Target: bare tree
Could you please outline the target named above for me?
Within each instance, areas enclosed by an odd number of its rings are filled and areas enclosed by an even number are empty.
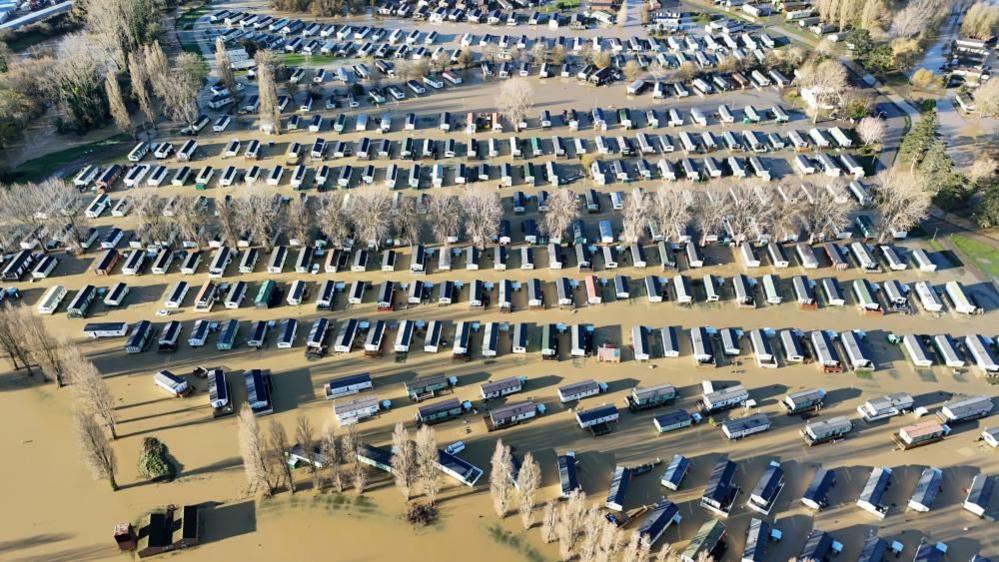
[[[673,554],[673,548],[671,544],[667,543],[660,548],[655,557],[655,562],[668,562]]]
[[[299,245],[304,246],[310,245],[312,241],[312,236],[316,222],[317,213],[312,204],[310,199],[305,194],[301,194],[297,197],[292,197],[284,214],[287,232],[290,239]]]
[[[318,202],[317,217],[319,228],[326,236],[330,244],[335,247],[342,247],[350,235],[351,231],[349,215],[345,212],[343,195],[339,192],[329,192],[322,195]]]
[[[363,494],[366,487],[367,479],[367,473],[364,465],[359,458],[362,442],[358,433],[355,425],[349,425],[347,429],[347,433],[344,437],[344,447],[347,452],[349,462],[353,465],[352,484],[355,492],[359,495]]]
[[[285,208],[280,197],[275,197],[274,193],[267,190],[265,186],[259,186],[245,191],[242,198],[237,199],[240,210],[237,214],[239,228],[238,232],[242,234],[248,234],[253,241],[268,250],[272,248],[276,239],[286,226],[285,215]]]
[[[197,198],[186,197],[175,200],[172,221],[177,232],[185,242],[189,242],[199,247],[203,246],[207,242],[209,219],[202,205]]]
[[[600,540],[602,532],[605,526],[603,515],[599,507],[595,506],[591,506],[585,513],[581,530],[582,535],[577,554],[579,562],[595,562],[598,556],[604,554],[600,548]]]
[[[999,80],[992,80],[990,79],[976,89],[974,94],[975,104],[980,116],[985,117],[995,117],[999,116]]]
[[[801,200],[801,211],[800,215],[802,227],[809,233],[809,243],[830,239],[834,237],[845,229],[850,223],[849,214],[853,207],[852,203],[842,204],[837,202],[831,197],[813,197]]]
[[[394,238],[398,241],[405,241],[411,244],[419,243],[423,226],[423,218],[418,209],[415,197],[406,197],[399,200],[393,209],[391,218],[393,224]]]
[[[980,156],[974,160],[967,174],[970,181],[974,184],[979,184],[993,176],[999,166],[996,160],[987,156]]]
[[[869,116],[860,120],[856,128],[857,134],[866,145],[873,145],[882,143],[886,133],[886,126],[884,120],[877,117]]]
[[[648,224],[650,213],[650,208],[648,197],[641,191],[636,189],[629,193],[625,201],[623,212],[623,229],[621,237],[623,241],[630,242],[639,242],[641,238],[643,228]]]
[[[272,471],[278,475],[280,479],[284,480],[286,486],[293,495],[296,491],[291,466],[287,455],[290,450],[290,448],[284,427],[276,420],[272,420],[269,426],[269,436],[267,444],[267,456],[272,467]]]
[[[459,198],[453,195],[434,194],[430,196],[427,211],[428,221],[435,241],[446,248],[450,247],[452,238],[457,239],[460,233],[462,221],[462,208]]]
[[[317,461],[316,452],[317,446],[314,429],[308,417],[303,414],[297,417],[296,422],[296,442],[302,449],[303,453],[309,460],[308,469],[313,480],[313,486],[315,490],[319,490],[321,486],[319,469],[316,465]]]
[[[926,178],[921,174],[913,174],[895,166],[881,175],[878,179],[879,185],[875,195],[875,204],[880,216],[879,242],[884,242],[891,238],[895,233],[907,231],[920,223],[928,214],[932,199],[932,195],[929,191]]]
[[[608,521],[601,521],[602,527],[600,541],[600,554],[598,555],[601,561],[607,560],[611,560],[617,557],[624,545],[624,535],[623,530]]]
[[[435,433],[432,427],[425,425],[420,427],[416,435],[416,453],[419,475],[424,495],[431,506],[436,505],[436,499],[440,489],[438,465],[439,452],[437,446]]]
[[[20,307],[15,307],[9,304],[2,304],[0,308],[0,348],[9,360],[14,372],[23,368],[27,370],[27,376],[32,376],[32,353],[27,341],[23,338],[20,328],[21,322],[19,316],[21,314]]]
[[[387,192],[372,188],[359,190],[352,194],[350,202],[351,220],[358,239],[371,247],[378,248],[387,240],[392,223],[391,198]]]
[[[699,72],[696,65],[690,61],[685,61],[679,65],[677,73],[682,80],[688,81],[697,76]]]
[[[162,5],[152,0],[85,0],[82,12],[87,29],[94,35],[99,53],[119,69],[124,68],[127,55],[157,32],[162,14]]]
[[[158,41],[154,42],[143,47],[143,56],[145,64],[145,73],[155,93],[161,100],[165,99],[167,90],[171,89],[171,80],[169,63],[167,58]]]
[[[632,59],[627,62],[624,67],[623,72],[626,78],[631,81],[635,80],[640,76],[642,72],[641,68],[636,60]]]
[[[557,528],[558,530],[558,511],[554,502],[550,501],[545,504],[543,512],[541,528],[540,532],[543,541],[548,544],[556,541],[558,537]]]
[[[525,530],[530,529],[533,524],[533,513],[535,505],[535,496],[541,484],[541,473],[540,466],[534,459],[532,453],[528,452],[523,459],[520,470],[517,476],[517,485],[516,490],[519,502],[519,512],[522,524]]]
[[[344,486],[343,474],[340,466],[343,461],[343,452],[333,427],[332,423],[327,423],[323,428],[322,434],[320,440],[320,453],[326,462],[323,467],[328,474],[329,481],[333,488],[338,493],[343,493]]]
[[[521,123],[534,103],[534,91],[528,80],[521,77],[515,77],[504,82],[496,99],[497,108],[511,123],[515,130],[519,131]]]
[[[275,78],[274,57],[269,51],[259,50],[256,56],[256,66],[259,102],[259,130],[272,134],[280,134],[281,123],[280,118],[280,110]]]
[[[491,460],[490,487],[490,493],[495,511],[500,518],[505,518],[509,509],[511,498],[511,481],[513,470],[511,449],[503,445],[502,439],[498,439]]]
[[[190,126],[197,120],[199,113],[197,97],[206,75],[206,70],[202,58],[198,55],[188,52],[184,52],[177,55],[170,76],[171,84],[163,99],[164,106],[168,115],[174,120],[183,122]]]
[[[46,328],[40,317],[35,315],[26,307],[20,307],[20,316],[19,331],[30,353],[31,358],[43,373],[56,382],[58,387],[62,387],[65,383],[63,357],[63,348],[71,344],[66,340],[52,336]]]
[[[136,98],[141,111],[148,121],[150,125],[155,126],[156,122],[156,114],[154,110],[148,83],[149,78],[145,64],[145,60],[139,52],[133,52],[128,54],[128,70],[130,78],[132,91]]]
[[[571,493],[562,507],[557,530],[560,554],[563,560],[569,559],[579,538],[583,523],[583,516],[586,509],[585,501],[587,496],[580,490],[576,490]]]
[[[134,136],[136,129],[135,125],[129,113],[122,96],[121,89],[116,76],[113,72],[108,72],[105,79],[105,91],[108,100],[110,112],[115,124],[121,131],[130,135]]]
[[[838,107],[842,105],[844,95],[848,89],[848,80],[845,67],[837,60],[828,59],[820,62],[813,61],[800,67],[796,80],[801,90],[809,93],[813,103],[809,103],[809,110],[813,119],[813,123],[817,121],[819,115],[824,107]]]
[[[117,439],[116,427],[117,417],[114,400],[109,388],[97,368],[84,356],[77,346],[64,348],[62,362],[66,367],[66,375],[73,386],[78,408],[93,413],[108,429],[113,439]]]
[[[499,224],[502,217],[502,206],[499,194],[481,187],[463,192],[461,202],[464,209],[466,229],[473,243],[480,249],[484,248],[486,243],[498,234]]]
[[[987,40],[994,36],[997,27],[999,27],[999,6],[991,5],[986,2],[979,1],[966,10],[961,25],[961,31],[964,35],[983,40]]]
[[[407,430],[402,422],[398,422],[395,426],[392,436],[392,459],[391,464],[396,485],[400,490],[407,502],[411,499],[413,490],[417,482],[418,476],[417,456],[416,447]]]
[[[221,237],[224,243],[231,247],[235,247],[241,234],[241,227],[243,211],[242,206],[239,201],[233,198],[223,198],[215,200],[216,217]],[[247,185],[246,189],[251,189]]]
[[[659,188],[654,195],[651,207],[651,213],[663,234],[668,239],[685,231],[692,218],[692,210],[694,202],[692,186],[689,181],[685,184]]]
[[[244,403],[238,414],[237,420],[238,442],[249,491],[263,494],[268,497],[273,494],[275,485],[271,471],[266,460],[265,444],[255,416],[248,403]]]
[[[950,0],[911,0],[901,9],[895,12],[889,32],[892,37],[898,39],[905,39],[914,37],[927,30],[944,14],[949,10]]]
[[[95,479],[107,480],[112,490],[117,491],[118,485],[116,480],[117,470],[117,463],[114,451],[103,430],[92,412],[77,409],[74,413],[74,424],[77,440],[80,445],[83,459],[92,472]]]
[[[700,245],[704,245],[707,241],[708,237],[720,231],[723,221],[729,211],[729,200],[719,188],[707,188],[697,192],[700,196],[696,199],[693,217],[701,233]]]
[[[219,78],[222,83],[229,91],[234,98],[236,94],[236,84],[235,77],[231,61],[222,36],[216,37],[215,48],[215,61]]]
[[[541,218],[540,224],[542,233],[552,240],[561,241],[573,222],[578,218],[579,214],[578,198],[575,193],[567,189],[563,189],[556,192],[548,199],[548,209]]]

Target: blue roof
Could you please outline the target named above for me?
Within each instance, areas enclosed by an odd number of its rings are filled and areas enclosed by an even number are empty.
[[[638,530],[639,534],[646,536],[651,540],[658,538],[666,528],[674,519],[678,514],[678,508],[674,503],[667,499],[663,499],[656,503],[646,516]]]
[[[724,456],[718,461],[713,469],[708,481],[703,497],[711,499],[721,504],[727,504],[730,500],[735,491],[733,485],[735,472],[737,467],[735,463]]]
[[[585,423],[609,416],[616,415],[618,414],[618,410],[616,406],[610,405],[605,405],[577,412],[577,417],[580,423]]]
[[[362,444],[359,451],[358,456],[378,464],[379,465],[387,467],[391,467],[392,454],[390,450],[385,448],[382,448],[367,444]]]
[[[343,388],[359,384],[367,383],[371,383],[371,377],[369,373],[365,372],[366,373],[359,373],[336,378],[328,381],[327,385],[331,389]]]
[[[442,449],[438,449],[438,463],[442,470],[453,476],[466,485],[473,486],[483,474],[481,469],[455,456],[448,453]]]
[[[779,491],[783,481],[783,470],[779,464],[771,464],[766,471],[761,477],[753,491],[752,495],[761,497],[768,502],[772,501],[774,497]]]
[[[769,538],[770,531],[770,524],[766,521],[761,519],[753,518],[747,532],[747,537],[742,558],[743,561],[761,561],[765,559],[766,549]]]
[[[655,423],[657,423],[659,427],[668,427],[684,423],[689,423],[693,420],[691,416],[687,411],[680,409],[669,411],[654,418]]]
[[[825,468],[820,468],[815,475],[805,492],[803,497],[821,505],[826,503],[828,498],[828,493],[834,482],[835,476],[833,471]]]
[[[813,529],[808,537],[799,557],[799,559],[804,559],[823,560],[831,549],[833,540],[832,536],[825,532],[817,529]]]
[[[887,551],[888,543],[879,537],[875,536],[869,536],[865,542],[862,551],[856,562],[882,562],[885,558]]]

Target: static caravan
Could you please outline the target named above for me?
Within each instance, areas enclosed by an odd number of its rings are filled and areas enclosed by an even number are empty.
[[[349,319],[341,324],[334,342],[334,351],[338,353],[349,353],[353,347],[353,344],[359,328],[359,322],[355,319]]]
[[[840,307],[845,306],[846,301],[842,294],[839,284],[836,278],[832,277],[828,277],[820,280],[820,285],[822,288],[827,306],[835,306]]]
[[[973,315],[981,314],[985,311],[966,293],[962,284],[956,281],[950,281],[945,284],[944,288],[952,306],[955,311],[962,314]]]
[[[679,357],[679,346],[678,331],[676,327],[668,326],[660,329],[659,331],[663,354],[664,358],[674,358]]]
[[[361,304],[363,300],[364,294],[367,284],[367,282],[359,280],[351,283],[348,293],[348,304]]]
[[[216,346],[219,351],[230,350],[234,347],[239,329],[239,321],[235,319],[231,319],[222,325],[220,329]]]
[[[673,277],[673,286],[676,297],[676,302],[680,304],[689,304],[693,303],[693,298],[692,291],[689,279],[685,276],[679,274]]]
[[[971,421],[989,415],[993,408],[993,403],[990,397],[984,396],[958,396],[944,404],[941,409],[937,414],[942,422],[951,425]]]
[[[232,259],[232,250],[225,246],[221,246],[214,253],[208,269],[209,278],[221,278],[225,273],[225,271]]]
[[[164,327],[158,342],[157,353],[163,353],[176,351],[182,330],[182,323],[178,321],[169,321]]]
[[[999,374],[999,362],[990,348],[989,343],[984,336],[976,334],[968,334],[964,339],[965,346],[978,368],[987,376],[993,377]]]
[[[329,381],[324,385],[324,393],[327,400],[334,399],[356,394],[374,388],[370,374],[365,372],[336,378]]]
[[[180,272],[184,275],[191,275],[196,273],[202,258],[200,251],[190,251],[185,253],[184,257],[181,263]]]
[[[255,322],[251,325],[250,334],[246,341],[247,346],[250,347],[260,349],[265,344],[269,329],[269,323],[266,321],[260,320]]]
[[[703,494],[699,503],[702,507],[721,517],[728,517],[738,493],[738,488],[735,483],[735,473],[738,467],[734,462],[723,456],[715,465],[710,476]]]
[[[876,313],[882,313],[882,308],[880,303],[875,295],[874,288],[867,279],[855,279],[851,285],[854,296],[861,310],[865,312]]]
[[[278,337],[277,348],[282,349],[290,349],[294,344],[297,334],[298,321],[294,319],[285,319],[280,323]]]
[[[928,467],[923,470],[917,484],[916,488],[907,504],[907,508],[915,511],[924,512],[929,512],[938,495],[942,490],[943,472],[940,468]]]
[[[859,266],[866,272],[875,272],[879,270],[879,266],[870,253],[866,245],[861,242],[852,242],[850,246],[851,251]]]
[[[140,275],[145,263],[146,255],[144,250],[136,249],[129,253],[125,260],[122,269],[122,273],[125,275]]]
[[[424,347],[424,352],[429,353],[438,353],[443,331],[443,322],[434,320],[428,323],[426,331]]]
[[[813,330],[810,335],[810,341],[814,353],[814,357],[818,364],[827,372],[838,372],[842,370],[842,365],[829,337],[823,330]]]
[[[50,276],[60,261],[55,256],[47,255],[39,259],[36,264],[31,273],[32,279],[44,279]]]
[[[900,258],[898,254],[894,248],[888,245],[881,245],[877,247],[892,271],[903,271],[908,268],[908,264]]]
[[[804,428],[800,430],[800,434],[805,441],[810,446],[831,442],[840,439],[852,431],[852,422],[845,416],[838,416],[822,420],[812,420],[807,423]],[[820,507],[814,507],[816,510]]]
[[[847,360],[851,368],[855,370],[862,369],[874,369],[874,362],[867,354],[863,342],[863,334],[855,330],[848,330],[840,333],[840,339],[847,356]]]
[[[137,323],[132,327],[125,345],[125,353],[132,354],[140,353],[145,350],[149,342],[155,331],[152,326],[151,322],[143,320]]]
[[[828,242],[821,245],[828,257],[833,268],[839,271],[847,270],[849,266],[843,257],[840,247],[834,243]]]
[[[787,414],[791,415],[820,409],[823,404],[827,393],[822,389],[810,389],[812,390],[801,391],[789,394],[782,399],[780,404]]]
[[[714,356],[710,337],[706,329],[702,327],[695,327],[690,330],[690,339],[693,356],[696,364],[699,365],[714,364]]]
[[[37,308],[39,313],[47,315],[54,314],[67,294],[66,288],[61,285],[54,285],[45,292],[40,300]]]
[[[487,322],[484,327],[481,352],[483,357],[496,357],[498,350],[499,326],[498,322]]]
[[[189,289],[188,283],[184,281],[176,281],[168,291],[167,298],[164,302],[164,307],[168,309],[177,309],[181,307]]]
[[[909,393],[894,393],[888,395],[868,400],[862,405],[857,407],[857,411],[866,422],[871,422],[889,418],[912,410],[914,406],[914,399]]]
[[[592,339],[593,335],[591,326],[583,324],[575,324],[570,327],[571,344],[570,353],[573,357],[585,357],[591,355],[593,350],[593,344]]]
[[[921,272],[935,272],[937,268],[936,263],[931,260],[926,251],[920,248],[916,248],[910,253],[911,259]]]
[[[660,480],[661,485],[673,491],[677,491],[688,471],[691,462],[687,458],[680,454],[675,454],[672,458],[666,470]]]
[[[763,330],[757,329],[750,330],[750,341],[753,349],[754,357],[759,367],[764,368],[778,368],[777,360],[770,343]]]
[[[890,506],[885,498],[887,491],[891,484],[892,470],[888,467],[875,467],[872,471],[856,503],[862,509],[872,514],[881,519],[884,519],[888,512]]]
[[[649,342],[647,329],[642,326],[633,326],[631,330],[631,336],[634,355],[636,361],[647,361],[651,359],[651,348]]]
[[[829,491],[835,484],[835,474],[832,470],[820,467],[815,474],[809,484],[801,499],[802,503],[815,510],[821,510],[829,505]]]
[[[377,320],[369,325],[368,331],[364,343],[364,351],[366,356],[377,356],[381,355],[381,350],[387,323],[383,320]]]
[[[741,332],[731,328],[724,328],[718,331],[721,340],[723,352],[726,356],[738,356],[741,352],[740,340]]]
[[[292,283],[288,291],[288,295],[286,301],[290,306],[299,306],[308,296],[308,287],[306,282],[302,280],[294,280]]]
[[[84,318],[89,310],[92,303],[96,296],[97,290],[93,285],[85,284],[76,294],[70,302],[67,308],[67,315],[71,318]]]
[[[248,289],[248,284],[243,281],[237,281],[231,285],[224,302],[225,308],[230,309],[238,309],[241,305],[246,296]]]
[[[457,298],[457,287],[453,281],[443,281],[438,286],[438,305],[443,306],[452,304]]]
[[[170,394],[175,397],[183,397],[194,389],[188,385],[187,380],[167,370],[161,370],[154,375],[154,381],[156,385]]]
[[[795,246],[795,250],[799,260],[799,262],[804,269],[816,269],[820,266],[818,260],[811,246],[804,242],[798,242]]]
[[[470,322],[461,321],[456,324],[452,348],[452,356],[456,358],[466,358],[469,354],[472,326]]]
[[[986,474],[979,473],[974,476],[965,499],[962,505],[964,509],[979,517],[984,518],[989,509],[994,491],[996,478]]]
[[[751,509],[765,515],[770,513],[785,485],[784,471],[778,461],[771,461],[750,494],[746,505]]]
[[[254,415],[265,415],[273,412],[273,406],[271,398],[272,387],[271,386],[271,376],[269,371],[258,369],[252,369],[244,372],[244,383],[246,387],[246,391],[247,401]]]
[[[796,299],[799,305],[804,308],[814,308],[816,304],[812,283],[806,276],[799,275],[792,278],[792,287],[794,291]]]
[[[889,304],[896,309],[907,309],[909,305],[907,294],[909,290],[907,286],[894,279],[887,279],[882,284],[885,296]]]
[[[649,275],[644,278],[644,284],[647,297],[650,303],[660,303],[664,301],[664,296],[661,284],[658,277]]]
[[[756,256],[752,246],[749,242],[742,242],[739,246],[739,254],[742,260],[743,265],[748,268],[756,268],[760,267],[761,263],[759,259]]]
[[[532,278],[527,283],[527,290],[528,308],[540,308],[544,306],[544,295],[541,281],[536,278]]]
[[[762,279],[762,283],[765,296],[768,304],[774,305],[778,305],[782,303],[783,299],[779,289],[779,279],[777,276],[767,274]]]

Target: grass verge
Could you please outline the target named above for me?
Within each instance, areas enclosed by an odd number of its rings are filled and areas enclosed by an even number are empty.
[[[85,156],[93,156],[95,164],[114,159],[127,151],[132,145],[130,137],[126,134],[118,134],[103,140],[77,146],[48,154],[32,160],[27,161],[15,167],[13,171],[13,180],[17,182],[37,182],[42,180],[56,172],[61,168]]]
[[[955,234],[950,236],[950,239],[956,248],[968,259],[974,262],[977,267],[984,273],[991,278],[999,278],[999,249],[982,241],[962,235]]]
[[[297,66],[304,63],[321,64],[326,64],[333,63],[336,59],[335,57],[323,55],[308,55],[292,53],[290,54],[282,55],[282,60],[285,65],[292,66]]]

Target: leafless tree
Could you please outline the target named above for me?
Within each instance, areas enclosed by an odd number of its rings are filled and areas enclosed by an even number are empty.
[[[386,242],[392,225],[391,198],[387,192],[373,188],[359,190],[351,195],[349,207],[351,212],[350,219],[357,235],[357,239],[374,248],[379,248]]]
[[[694,203],[692,185],[688,182],[667,187],[661,187],[654,193],[650,213],[667,239],[685,231],[692,218],[692,210]]]
[[[666,542],[660,549],[657,553],[655,557],[655,562],[667,562],[675,558],[671,557],[674,553],[672,545]]]
[[[528,80],[521,77],[515,77],[503,82],[496,100],[497,109],[511,122],[515,130],[519,131],[521,123],[534,103],[534,91]]]
[[[480,249],[484,248],[487,242],[492,239],[498,234],[499,224],[502,217],[502,205],[498,193],[484,188],[477,188],[463,192],[461,202],[464,212],[466,229],[473,243]]]
[[[808,242],[812,243],[833,238],[850,224],[849,212],[853,209],[852,203],[840,204],[831,197],[813,197],[801,200],[801,225],[809,234]]]
[[[547,545],[556,541],[558,537],[557,528],[558,530],[558,511],[554,501],[550,501],[545,504],[543,512],[541,528],[540,530],[542,539]]]
[[[117,472],[117,463],[115,453],[102,428],[92,412],[84,410],[75,410],[74,415],[74,426],[77,440],[81,448],[81,453],[84,461],[91,470],[95,479],[107,480],[112,490],[117,491],[118,485],[116,480]]]
[[[961,31],[964,35],[979,39],[986,40],[991,38],[995,33],[996,28],[999,27],[999,6],[991,5],[987,2],[979,1],[970,7],[965,13],[961,25]]]
[[[578,489],[571,493],[562,507],[557,528],[560,555],[564,561],[569,559],[579,538],[583,522],[583,516],[586,510],[586,494]]]
[[[266,459],[266,447],[255,416],[248,403],[244,403],[239,412],[237,419],[238,441],[249,491],[262,494],[267,497],[273,494],[276,482]]]
[[[603,554],[600,548],[600,539],[605,523],[602,512],[598,506],[591,506],[583,516],[583,523],[581,527],[581,532],[582,536],[579,545],[577,555],[579,562],[595,562],[599,556]]]
[[[624,67],[623,72],[625,76],[628,80],[633,81],[637,79],[641,75],[642,71],[641,67],[636,60],[632,59],[627,62]]]
[[[418,472],[416,447],[405,426],[402,422],[398,422],[395,426],[392,436],[392,459],[391,464],[396,485],[400,490],[407,502],[410,500],[418,479]]]
[[[399,200],[392,210],[392,214],[391,219],[393,224],[394,238],[399,241],[404,241],[412,244],[419,243],[423,227],[423,218],[418,209],[415,197],[404,197]]]
[[[272,134],[279,134],[281,125],[280,116],[280,110],[275,78],[274,57],[269,51],[259,50],[256,56],[256,66],[259,102],[259,129]]]
[[[898,39],[905,39],[914,37],[929,29],[939,17],[949,10],[950,2],[946,0],[912,0],[901,9],[895,12],[889,32],[892,37]]]
[[[722,223],[729,211],[729,200],[720,188],[706,188],[697,192],[699,196],[695,202],[693,217],[701,233],[700,245],[704,245],[712,234],[719,232],[722,227]]]
[[[810,92],[815,104],[808,107],[815,123],[822,109],[827,106],[838,107],[842,105],[844,95],[848,89],[849,84],[845,67],[838,60],[828,59],[820,62],[813,61],[801,66],[795,79],[801,90]]]
[[[990,79],[975,90],[974,98],[976,107],[981,117],[995,117],[999,116],[999,80],[992,80]]]
[[[322,195],[318,202],[317,217],[320,229],[325,235],[330,244],[335,247],[342,247],[350,235],[351,231],[349,215],[345,212],[343,195],[339,192],[329,192]]]
[[[291,466],[288,460],[288,454],[291,448],[288,442],[287,436],[284,427],[276,420],[271,420],[269,427],[269,435],[267,443],[267,457],[272,467],[272,471],[279,476],[280,480],[283,480],[288,490],[293,494],[296,492]]]
[[[621,237],[623,241],[630,242],[639,242],[642,236],[642,230],[648,223],[650,216],[650,210],[649,198],[641,191],[636,189],[630,192],[626,198],[623,211],[623,229]]]
[[[313,486],[315,490],[319,490],[321,486],[320,475],[316,462],[317,459],[315,453],[318,447],[316,441],[314,429],[308,417],[303,414],[298,416],[296,420],[296,442],[302,449],[304,454],[309,460],[308,469],[313,481]]]
[[[886,133],[886,126],[884,120],[877,117],[869,116],[860,120],[856,128],[857,134],[866,145],[873,145],[882,143]]]
[[[519,503],[519,512],[522,524],[525,530],[530,529],[533,524],[533,513],[535,505],[535,496],[541,484],[541,473],[540,466],[534,458],[531,452],[526,453],[522,462],[520,470],[517,476],[517,492]]]
[[[313,201],[303,194],[296,197],[292,197],[284,214],[287,232],[290,239],[299,245],[306,246],[310,245],[312,241],[312,237],[316,223],[317,214],[313,206]]]
[[[156,96],[162,100],[166,98],[167,92],[171,87],[171,79],[169,63],[167,58],[158,41],[155,41],[143,47],[143,53],[145,72]]]
[[[241,234],[243,209],[239,201],[234,198],[221,198],[215,200],[215,214],[220,236],[225,244],[231,247],[235,247]],[[247,185],[246,189],[251,189]]]
[[[622,554],[621,562],[647,562],[647,552],[646,556],[642,556],[642,536],[638,531],[634,531],[630,536]]]
[[[231,61],[222,36],[216,37],[215,48],[215,61],[219,78],[222,83],[230,92],[234,98],[236,95],[236,81]]]
[[[434,194],[430,196],[427,208],[428,221],[435,241],[446,248],[450,247],[452,238],[457,239],[460,233],[462,222],[462,206],[458,197],[453,195]]]
[[[99,53],[120,70],[125,67],[127,55],[134,50],[156,32],[162,15],[162,5],[152,0],[86,0],[83,4],[84,21],[88,30],[94,35]]]
[[[170,73],[170,86],[164,93],[162,99],[164,107],[168,116],[175,121],[180,121],[190,126],[197,120],[199,113],[197,98],[206,74],[204,63],[200,56],[189,52],[184,52],[177,55],[174,65]]]
[[[699,71],[694,63],[689,61],[685,61],[679,65],[677,73],[679,77],[683,80],[688,81],[696,77]]]
[[[21,315],[25,313],[20,305],[16,307],[10,304],[2,304],[0,308],[0,348],[9,360],[14,372],[23,368],[27,370],[27,376],[32,376],[32,353],[27,341],[23,336],[21,330]],[[27,313],[30,314],[30,308]]]
[[[207,242],[209,218],[202,205],[197,198],[185,197],[175,200],[172,220],[175,230],[184,241],[192,243],[199,247],[203,246]]]
[[[345,486],[341,466],[343,462],[343,452],[333,427],[332,423],[327,423],[323,428],[320,440],[320,454],[326,461],[323,467],[324,471],[328,473],[328,479],[334,490],[338,493],[342,493]]]
[[[78,409],[89,411],[95,415],[108,429],[113,439],[117,439],[116,427],[117,421],[117,415],[113,397],[109,388],[97,368],[84,356],[79,348],[74,346],[64,348],[62,362],[66,367],[66,375],[73,387]]]
[[[240,209],[237,215],[239,228],[238,232],[248,234],[253,241],[268,250],[272,248],[276,239],[286,226],[285,207],[280,198],[263,186],[258,186],[243,192],[243,197],[236,199]]]
[[[435,433],[432,427],[425,425],[420,427],[416,435],[416,455],[419,475],[424,495],[431,506],[436,505],[436,499],[440,489],[438,462],[439,455]]]
[[[20,307],[20,333],[30,353],[31,359],[48,378],[55,381],[58,387],[62,387],[66,383],[64,375],[65,367],[63,363],[63,348],[72,344],[64,339],[54,337],[46,328],[40,317],[35,315],[26,307]]]
[[[176,226],[175,222],[164,216],[163,211],[167,200],[157,195],[155,191],[147,189],[138,189],[131,192],[130,198],[132,202],[133,214],[138,225],[135,233],[143,243],[147,245],[169,240]]]
[[[141,111],[151,125],[155,126],[156,122],[156,115],[153,105],[149,88],[149,78],[145,64],[145,58],[137,51],[128,54],[128,69],[132,91],[136,98]]]
[[[355,425],[349,425],[343,443],[344,448],[347,453],[347,460],[353,465],[352,482],[354,490],[358,495],[363,494],[366,487],[367,479],[367,473],[363,464],[359,459],[359,455],[362,444]]]
[[[503,445],[502,439],[498,439],[491,460],[490,487],[490,493],[495,511],[500,518],[505,518],[509,509],[512,492],[511,479],[513,470],[511,449]]]
[[[601,531],[599,560],[602,562],[615,559],[622,549],[624,542],[624,534],[623,530],[608,521],[601,521],[602,527]]]
[[[975,159],[970,167],[967,175],[970,181],[974,184],[979,184],[993,176],[996,172],[999,165],[996,160],[988,156],[980,156]]]
[[[110,112],[115,124],[121,131],[130,135],[134,136],[136,129],[135,125],[126,107],[116,75],[112,72],[108,72],[105,79],[105,92],[108,100]]]
[[[879,242],[884,242],[891,238],[894,233],[907,231],[920,223],[928,214],[932,198],[926,177],[919,173],[913,174],[896,166],[878,177],[878,186],[875,196],[875,204],[880,216]]]
[[[561,241],[573,222],[578,218],[579,214],[578,198],[575,193],[568,189],[561,189],[548,199],[548,209],[541,218],[540,225],[542,233],[549,238],[556,241]]]

